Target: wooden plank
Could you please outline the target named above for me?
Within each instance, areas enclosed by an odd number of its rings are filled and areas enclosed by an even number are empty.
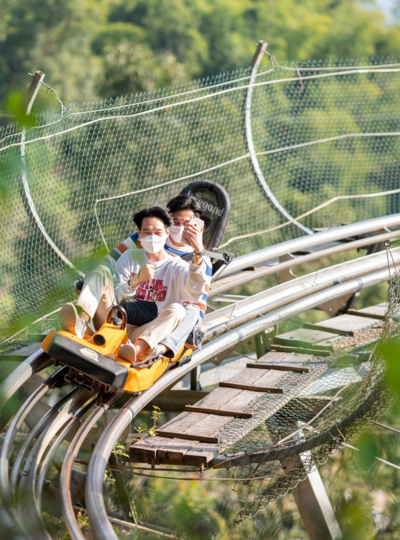
[[[257,392],[245,390],[244,391],[240,391],[238,395],[232,399],[221,408],[225,409],[229,409],[238,410],[244,411],[254,400],[259,398]],[[223,387],[221,390],[225,392],[229,389]]]
[[[279,365],[283,364],[292,365],[298,365],[300,366],[312,359],[314,355],[310,354],[303,354],[289,351],[285,352],[271,351],[256,360],[256,363],[270,363],[274,365]]]
[[[381,303],[374,306],[363,308],[359,310],[350,309],[346,313],[365,317],[380,319],[385,319],[385,314],[387,310],[387,303]]]
[[[177,432],[165,430],[163,428],[162,432],[157,430],[157,436],[164,438],[178,438],[193,441],[197,440],[201,442],[216,443],[216,445],[219,441],[218,437],[212,436],[199,435],[188,433]],[[234,417],[230,417],[231,420]]]
[[[281,390],[275,387],[275,385],[285,374],[270,371],[266,374],[264,369],[248,369],[246,368],[226,381],[220,383],[219,386],[225,388],[230,388],[254,391],[259,392],[269,392],[281,393]]]
[[[257,398],[259,393],[245,390],[230,388],[222,388],[220,387],[194,405],[186,407],[186,411],[201,412],[206,412],[209,414],[214,414],[224,416],[233,416],[241,418],[252,418],[252,413],[243,411],[253,400]]]
[[[231,421],[234,417],[223,417],[216,415],[211,414],[206,416],[206,418],[192,427],[186,431],[186,434],[198,435],[203,437],[212,436],[216,433],[227,423]],[[211,441],[204,441],[207,442],[213,442]],[[195,413],[189,413],[192,414],[197,414]],[[199,439],[200,441],[203,439]]]
[[[306,355],[307,354],[315,356],[330,356],[331,352],[326,350],[317,348],[313,349],[303,347],[293,346],[288,346],[275,344],[271,344],[271,349],[274,351],[294,353],[298,354],[298,353]]]
[[[224,390],[217,388],[192,405],[201,407],[212,408],[220,409],[222,407],[241,393],[241,391],[233,389]]]
[[[133,461],[137,458],[155,459],[157,456],[158,449],[165,445],[165,439],[156,436],[154,437],[147,437],[142,440],[135,443],[130,446],[129,450],[130,460]]]
[[[246,390],[252,390],[258,392],[268,392],[280,394],[284,392],[281,388],[273,387],[258,387],[240,384],[241,383],[235,383],[221,382],[219,387],[232,388],[236,388]]]
[[[174,438],[167,442],[164,437],[164,445],[158,449],[157,457],[161,459],[182,460],[184,455],[194,447],[197,443],[196,441],[186,440],[179,438]]]
[[[157,435],[161,437],[178,438],[189,440],[196,440],[201,442],[218,443],[218,438],[213,435],[215,434],[220,428],[235,417],[229,416],[223,417],[218,415],[186,412],[178,416],[183,417],[180,421],[173,422],[175,419],[169,422],[157,430]],[[191,421],[191,416],[194,419]],[[197,419],[203,417],[199,420]]]
[[[237,384],[242,384],[246,386],[252,386],[260,379],[265,375],[265,371],[261,369],[247,369],[245,368],[235,375],[227,380],[226,382]],[[234,386],[231,388],[242,388],[239,386]]]
[[[163,412],[180,412],[184,411],[186,405],[192,405],[196,403],[205,396],[211,393],[211,391],[185,390],[171,390],[166,393],[158,394],[145,408],[145,410],[153,411],[153,407],[156,406],[160,407]]]
[[[294,372],[303,372],[308,373],[310,370],[310,368],[303,366],[286,364],[284,363],[279,364],[263,363],[265,364],[257,363],[250,363],[245,366],[248,368],[259,368],[271,370],[291,371]]]
[[[283,379],[287,377],[287,373],[272,370],[265,372],[265,369],[260,371],[264,371],[264,375],[259,379],[255,383],[254,387],[263,387],[271,385],[275,386],[280,383]]]
[[[309,324],[307,323],[303,325],[304,328],[318,330],[322,330],[336,334],[354,337],[367,327],[370,326],[380,319],[372,319],[349,314],[345,314],[340,316],[317,323],[313,324]]]
[[[207,414],[183,412],[162,426],[158,431],[162,431],[165,427],[166,431],[181,432],[183,433],[188,429],[192,427],[198,423],[203,420],[208,416]]]
[[[239,411],[231,410],[219,409],[203,407],[199,407],[195,405],[187,405],[185,408],[186,411],[193,412],[198,412],[210,414],[214,414],[224,416],[229,416],[246,419],[252,418],[254,416],[250,413],[247,413]]]
[[[183,463],[186,465],[191,465],[196,466],[208,463],[219,453],[219,447],[209,443],[198,443],[189,451],[183,456]]]
[[[314,348],[331,351],[334,350],[333,342],[338,339],[337,337],[326,331],[316,330],[309,330],[304,328],[300,328],[274,337],[273,343],[281,345],[302,347],[310,349]]]

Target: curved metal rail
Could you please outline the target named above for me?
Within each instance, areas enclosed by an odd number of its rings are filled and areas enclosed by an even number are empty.
[[[247,90],[245,90],[244,103],[244,124],[245,142],[254,176],[261,188],[265,197],[283,218],[290,221],[304,233],[309,234],[314,232],[293,218],[279,202],[273,193],[266,181],[258,161],[253,139],[251,120],[251,111],[254,86],[258,70],[267,48],[267,43],[263,41],[259,41],[258,45],[250,66],[251,73]]]
[[[389,273],[385,252],[372,255],[327,268],[259,293],[206,316],[205,322],[209,327],[207,338],[217,337],[194,354],[189,364],[170,370],[147,391],[133,397],[124,405],[111,423],[104,431],[95,447],[87,472],[86,491],[87,510],[96,539],[111,539],[116,537],[109,522],[103,500],[103,477],[113,446],[129,423],[156,395],[177,382],[198,365],[213,360],[224,351],[228,352],[239,343],[276,323],[327,301],[388,279]],[[33,429],[16,455],[15,461],[10,471],[10,460],[17,432],[30,410],[43,394],[44,387],[49,384],[49,378],[23,403],[8,427],[0,456],[0,494],[8,513],[6,517],[14,521],[21,536],[32,537],[32,530],[27,531],[23,524],[25,515],[35,522],[35,538],[49,538],[41,517],[41,500],[44,490],[46,472],[50,464],[57,462],[57,449],[77,425],[82,422],[69,447],[62,463],[58,460],[58,467],[62,469],[60,481],[62,513],[72,539],[85,540],[75,517],[71,492],[74,474],[84,475],[73,469],[78,453],[95,423],[117,401],[118,394],[97,400],[94,395],[79,405],[79,394],[63,398],[50,409]],[[257,264],[292,250],[296,251],[305,247],[321,245],[331,240],[374,231],[379,232],[374,238],[355,240],[366,243],[381,242],[383,237],[396,235],[395,231],[381,233],[384,227],[400,226],[400,214],[344,227],[302,238],[256,252],[237,259],[238,263],[231,274],[249,266],[256,260]],[[23,363],[4,381],[0,388],[4,396],[0,403],[0,413],[5,404],[29,378],[52,362],[43,352],[38,352]],[[396,265],[400,265],[400,247],[391,251]],[[18,502],[23,492],[27,493],[30,502]],[[340,251],[340,245],[320,251],[319,257],[332,249]],[[278,272],[286,262],[275,266],[273,271]],[[250,278],[254,280],[262,276],[256,271]],[[2,422],[8,423],[8,415],[3,413]],[[236,286],[238,279],[229,284],[230,288]],[[90,416],[82,420],[88,411]],[[23,477],[19,473],[23,466]],[[349,245],[344,243],[343,250]],[[64,410],[59,414],[61,405]]]
[[[171,385],[181,378],[181,373],[175,373],[171,371],[153,385],[153,387],[139,396],[128,401],[101,436],[95,448],[89,464],[86,486],[86,492],[87,510],[96,540],[111,540],[117,538],[108,519],[103,496],[103,479],[108,460],[114,445],[125,428],[143,408],[164,388]],[[317,306],[324,302],[378,283],[389,279],[390,270],[385,268],[333,286],[325,290],[314,293],[300,300],[244,325],[213,341],[194,354],[192,367],[201,363],[224,350],[231,350],[231,347],[277,323],[297,314]],[[183,366],[182,370],[189,369]]]
[[[295,253],[302,250],[319,246],[332,242],[367,234],[376,231],[386,230],[400,226],[400,214],[398,213],[393,215],[376,218],[334,228],[321,232],[276,244],[236,258],[220,273],[219,278],[225,278],[247,268],[256,266],[273,260],[289,253]]]

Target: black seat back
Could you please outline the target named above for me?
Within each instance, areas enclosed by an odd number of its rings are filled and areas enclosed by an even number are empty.
[[[231,207],[229,196],[225,189],[216,182],[209,180],[199,180],[191,183],[181,191],[181,194],[189,194],[196,198],[201,204],[203,211],[202,219],[205,221],[204,237],[204,244],[207,250],[211,250],[219,247],[228,221]]]

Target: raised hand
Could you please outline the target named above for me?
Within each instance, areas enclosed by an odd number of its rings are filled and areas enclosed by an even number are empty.
[[[184,231],[182,234],[182,239],[188,244],[193,247],[195,252],[199,252],[203,250],[203,231],[198,229],[192,224],[190,222],[184,225]]]
[[[153,279],[155,274],[155,265],[153,264],[145,264],[140,270],[138,274],[135,279],[135,284],[136,286],[147,281],[149,281]]]

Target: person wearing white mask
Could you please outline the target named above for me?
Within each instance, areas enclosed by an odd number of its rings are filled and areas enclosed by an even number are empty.
[[[157,305],[159,315],[150,323],[137,327],[128,324],[128,333],[131,343],[120,348],[119,355],[132,362],[153,354],[169,352],[174,355],[183,343],[181,338],[175,341],[170,339],[178,326],[187,314],[184,304],[194,305],[199,308],[208,292],[210,279],[208,268],[204,263],[201,251],[195,249],[202,247],[202,232],[187,224],[184,236],[190,244],[195,245],[192,263],[188,262],[167,252],[164,246],[170,233],[170,228],[173,223],[170,213],[159,207],[150,207],[134,215],[134,221],[138,228],[138,236],[143,249],[129,249],[116,261],[114,281],[109,267],[102,265],[86,277],[76,307],[71,303],[64,305],[60,312],[61,327],[81,337],[88,332],[87,322],[93,318],[96,329],[100,327],[106,319],[111,306],[125,298],[133,297],[137,299],[153,302]]]
[[[199,239],[198,245],[192,245],[191,240],[184,235],[185,228],[189,225],[192,218],[195,217],[201,218],[202,214],[202,207],[199,201],[191,195],[185,194],[180,194],[169,201],[167,208],[173,219],[173,224],[170,228],[170,235],[166,240],[165,247],[166,251],[172,254],[186,258],[190,257],[194,250],[200,252],[203,248],[202,238]],[[106,257],[106,261],[113,269],[121,255],[128,249],[142,248],[138,231],[136,231],[113,249]]]

